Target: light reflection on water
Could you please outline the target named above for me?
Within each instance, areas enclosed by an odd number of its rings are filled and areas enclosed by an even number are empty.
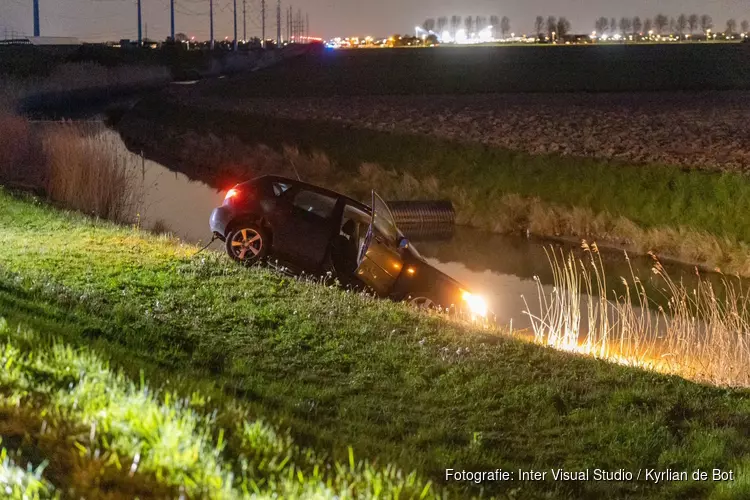
[[[172,172],[156,162],[145,160],[143,180],[144,189],[143,198],[143,209],[141,213],[141,225],[147,229],[160,226],[184,241],[206,244],[211,238],[209,223],[209,216],[212,210],[222,202],[224,193],[214,189],[201,182],[191,180],[182,173]],[[220,248],[218,242],[211,246]]]

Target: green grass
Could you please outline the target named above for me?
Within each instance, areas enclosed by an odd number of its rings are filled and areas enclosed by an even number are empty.
[[[436,483],[429,491],[461,497],[481,493],[499,496],[570,498],[633,497],[697,497],[732,498],[750,494],[750,402],[747,391],[709,387],[556,351],[418,313],[406,307],[283,276],[261,269],[245,269],[210,251],[194,256],[197,249],[135,230],[55,210],[36,201],[0,193],[0,313],[12,326],[1,335],[0,344],[14,361],[2,380],[0,406],[11,412],[19,432],[0,432],[17,473],[33,457],[32,472],[73,436],[79,436],[81,469],[91,470],[90,419],[106,410],[107,427],[96,426],[98,456],[115,453],[123,464],[134,457],[136,442],[144,446],[137,480],[114,483],[125,494],[140,483],[174,489],[188,474],[196,483],[192,492],[217,492],[269,477],[269,471],[251,465],[242,476],[242,456],[254,465],[290,453],[293,465],[262,485],[266,492],[286,491],[289,470],[305,470],[302,485],[320,489],[330,479],[334,489],[355,481],[359,492],[373,491],[378,483],[405,487],[404,498],[422,493],[425,481],[396,477],[387,463]],[[561,467],[574,470],[587,468],[733,469],[737,480],[733,483],[508,482],[444,484],[445,469],[488,470],[547,469]],[[22,413],[27,408],[45,408],[58,438],[41,447],[39,412]],[[76,484],[64,471],[41,476],[53,486]],[[349,476],[350,446],[354,456],[375,465]],[[27,325],[41,334],[12,334],[18,324]],[[313,473],[316,464],[330,475],[318,480]],[[202,450],[193,461],[178,450]],[[29,434],[32,442],[9,438]],[[146,391],[142,378],[159,392]],[[114,472],[96,464],[106,477]],[[244,433],[265,438],[242,439]],[[252,428],[259,419],[269,424]],[[372,478],[378,470],[386,479]]]
[[[0,320],[0,347],[4,369],[0,377],[0,388],[5,396],[0,401],[0,432],[13,450],[10,454],[4,447],[0,453],[0,486],[9,486],[11,494],[19,498],[49,497],[72,491],[85,498],[103,497],[118,498],[147,497],[233,498],[251,495],[294,497],[350,497],[380,492],[384,495],[429,496],[431,487],[413,475],[403,476],[398,471],[377,469],[351,456],[348,463],[335,463],[332,471],[326,470],[326,464],[309,452],[302,453],[287,435],[235,408],[224,407],[219,418],[216,413],[205,414],[206,399],[194,392],[187,398],[168,392],[157,392],[145,385],[142,377],[139,383],[133,383],[95,356],[26,330],[11,331],[4,320]],[[16,464],[22,461],[27,463],[25,471]]]
[[[306,122],[228,112],[216,113],[210,110],[184,107],[161,97],[147,100],[136,108],[133,117],[147,120],[151,127],[161,127],[158,134],[149,132],[158,145],[158,137],[190,130],[227,137],[237,136],[249,144],[265,144],[279,150],[284,144],[298,146],[304,150],[324,152],[341,168],[353,175],[363,162],[371,162],[422,179],[433,176],[445,187],[454,187],[465,191],[464,199],[452,201],[464,204],[465,218],[475,225],[491,229],[494,220],[505,216],[497,213],[497,202],[505,193],[538,198],[545,202],[564,207],[579,207],[624,217],[644,228],[682,227],[750,243],[750,180],[743,174],[688,170],[666,165],[628,165],[620,162],[552,155],[534,155],[481,145],[461,143],[423,136],[372,131],[323,122]],[[181,164],[174,167],[215,184],[223,182],[221,165],[212,164],[208,158],[197,159],[205,171]]]

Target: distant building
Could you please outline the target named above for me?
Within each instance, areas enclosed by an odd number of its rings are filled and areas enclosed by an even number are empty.
[[[77,38],[73,37],[32,37],[28,39],[32,45],[37,46],[77,46],[82,44]]]
[[[75,37],[29,37],[27,38],[21,38],[0,40],[0,45],[27,45],[44,47],[45,46],[61,47],[80,46],[81,42]]]

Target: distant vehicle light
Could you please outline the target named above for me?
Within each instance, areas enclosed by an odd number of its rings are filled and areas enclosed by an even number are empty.
[[[416,271],[415,268],[411,267],[407,268],[407,273],[411,276],[415,275]]]

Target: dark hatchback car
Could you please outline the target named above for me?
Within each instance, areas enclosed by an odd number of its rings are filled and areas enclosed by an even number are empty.
[[[365,285],[379,296],[398,301],[406,300],[421,307],[432,308],[440,307],[469,313],[474,317],[487,317],[487,307],[481,297],[470,293],[456,281],[427,263],[400,231],[388,206],[376,193],[372,192],[372,207],[332,191],[299,181],[277,176],[264,176],[235,186],[227,192],[223,205],[213,210],[210,219],[211,232],[225,243],[227,254],[236,261],[252,264],[271,257],[297,272],[303,271],[320,275],[330,272],[344,284]]]

